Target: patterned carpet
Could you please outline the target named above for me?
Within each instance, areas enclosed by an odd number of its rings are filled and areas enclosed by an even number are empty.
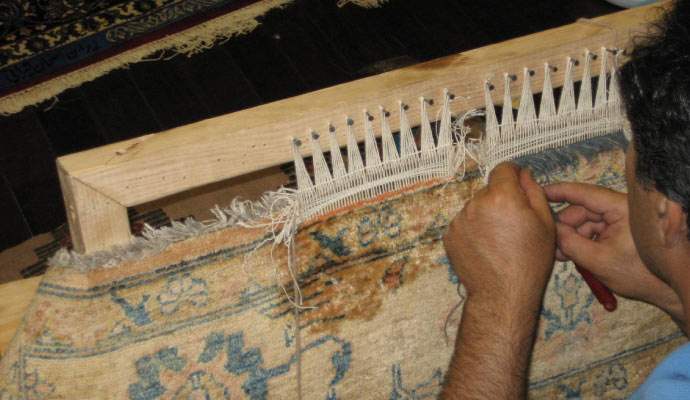
[[[163,253],[82,274],[62,267],[49,269],[15,338],[0,363],[0,398],[83,398],[98,392],[104,398],[156,399],[160,398],[263,399],[296,399],[299,386],[304,399],[434,399],[441,387],[462,311],[455,307],[464,297],[447,259],[440,239],[446,224],[484,182],[477,170],[448,182],[435,181],[330,213],[303,224],[297,234],[298,278],[307,308],[297,314],[284,293],[292,294],[284,249],[267,245],[265,231],[232,227],[171,245]],[[557,263],[546,292],[530,374],[530,398],[626,398],[665,355],[686,341],[668,317],[650,306],[621,299],[614,314],[604,310],[569,263]],[[541,181],[569,180],[601,184],[619,190],[624,189],[624,145],[620,134],[565,148],[553,156],[543,154],[521,161],[548,172]]]
[[[191,54],[211,45],[218,39],[226,38],[253,30],[258,24],[255,18],[273,8],[285,5],[292,0],[103,0],[97,1],[69,0],[60,1],[46,0],[8,0],[0,3],[0,113],[18,112],[23,106],[36,103],[56,95],[64,90],[95,78],[111,70],[140,60],[158,50],[171,49],[175,52]]]

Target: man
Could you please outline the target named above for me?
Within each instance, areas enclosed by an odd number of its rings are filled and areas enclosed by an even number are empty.
[[[619,74],[620,87],[633,136],[626,158],[627,195],[592,185],[565,183],[540,188],[528,171],[513,164],[501,164],[491,172],[488,185],[455,217],[444,237],[444,244],[454,269],[468,292],[453,356],[441,397],[447,399],[494,399],[523,398],[526,392],[527,372],[543,295],[554,259],[573,261],[591,272],[618,295],[650,303],[666,311],[686,333],[690,331],[690,241],[687,212],[690,208],[690,40],[690,0],[675,2],[673,11],[663,17],[657,33],[636,46]],[[690,398],[690,345],[685,345],[673,353],[657,367],[632,398],[674,399]],[[554,221],[547,201],[570,203],[559,215],[560,223]]]

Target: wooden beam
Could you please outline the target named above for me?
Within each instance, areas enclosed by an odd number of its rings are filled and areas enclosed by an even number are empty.
[[[58,172],[68,219],[73,248],[76,252],[87,253],[107,249],[114,245],[130,243],[131,238],[129,222],[126,207],[105,195],[79,181],[75,176],[67,174],[58,160]]]
[[[41,280],[41,277],[32,277],[34,278],[25,279],[0,285],[0,359],[7,348],[29,305],[30,301],[33,297]]]

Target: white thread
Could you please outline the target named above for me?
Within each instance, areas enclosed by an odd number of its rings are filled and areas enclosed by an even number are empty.
[[[335,132],[335,128],[330,131],[330,148],[331,160],[333,171],[333,175],[335,179],[342,178],[346,175],[346,171],[343,159],[340,150]]]
[[[481,152],[476,152],[471,155],[477,157],[483,172],[488,172],[499,163],[552,148],[617,131],[623,130],[624,115],[621,107],[615,75],[616,61],[612,63],[610,74],[611,78],[607,83],[607,48],[601,48],[601,70],[594,103],[592,106],[591,69],[592,54],[585,50],[584,66],[580,93],[577,102],[575,97],[573,68],[575,61],[568,57],[563,88],[557,110],[554,103],[550,69],[548,65],[545,66],[545,81],[538,117],[532,115],[533,106],[530,102],[531,96],[525,88],[529,85],[529,77],[526,73],[517,123],[512,120],[512,109],[508,109],[511,93],[509,87],[509,75],[505,76],[506,87],[504,95],[503,116],[500,125],[495,125],[494,106],[488,88],[488,83],[485,83],[485,96],[487,103],[487,133],[488,153],[483,160]]]
[[[318,137],[319,137],[316,133],[312,131],[311,136],[313,158],[315,178],[316,184],[321,184],[329,181],[333,179],[333,178],[330,172],[324,156],[319,144]]]

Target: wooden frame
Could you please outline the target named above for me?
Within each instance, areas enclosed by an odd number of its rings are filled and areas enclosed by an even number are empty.
[[[650,5],[572,24],[333,87],[161,132],[62,157],[57,162],[74,248],[78,252],[88,253],[127,243],[131,238],[126,208],[211,183],[290,161],[293,157],[289,137],[307,140],[311,129],[323,133],[331,123],[335,128],[341,146],[346,143],[344,124],[347,117],[352,116],[356,132],[362,133],[362,111],[368,108],[375,116],[381,106],[393,114],[390,120],[392,130],[398,129],[396,116],[400,101],[416,104],[420,96],[439,100],[445,88],[458,95],[453,111],[484,107],[483,81],[490,79],[497,93],[503,93],[503,73],[514,74],[517,78],[516,85],[520,85],[524,66],[536,72],[530,82],[535,93],[541,90],[545,62],[552,66],[564,66],[567,57],[581,58],[587,49],[597,53],[601,47],[624,47],[632,36],[653,18]],[[0,287],[0,321],[0,352],[6,347],[37,284],[38,277]],[[563,84],[565,68],[559,68],[552,75],[554,87]],[[408,115],[413,126],[420,122],[419,107],[410,107]],[[436,115],[441,100],[429,108],[429,115]],[[302,155],[309,155],[310,146],[301,146]],[[598,73],[598,61],[594,60],[591,71]],[[580,63],[574,72],[580,75],[584,63]]]

